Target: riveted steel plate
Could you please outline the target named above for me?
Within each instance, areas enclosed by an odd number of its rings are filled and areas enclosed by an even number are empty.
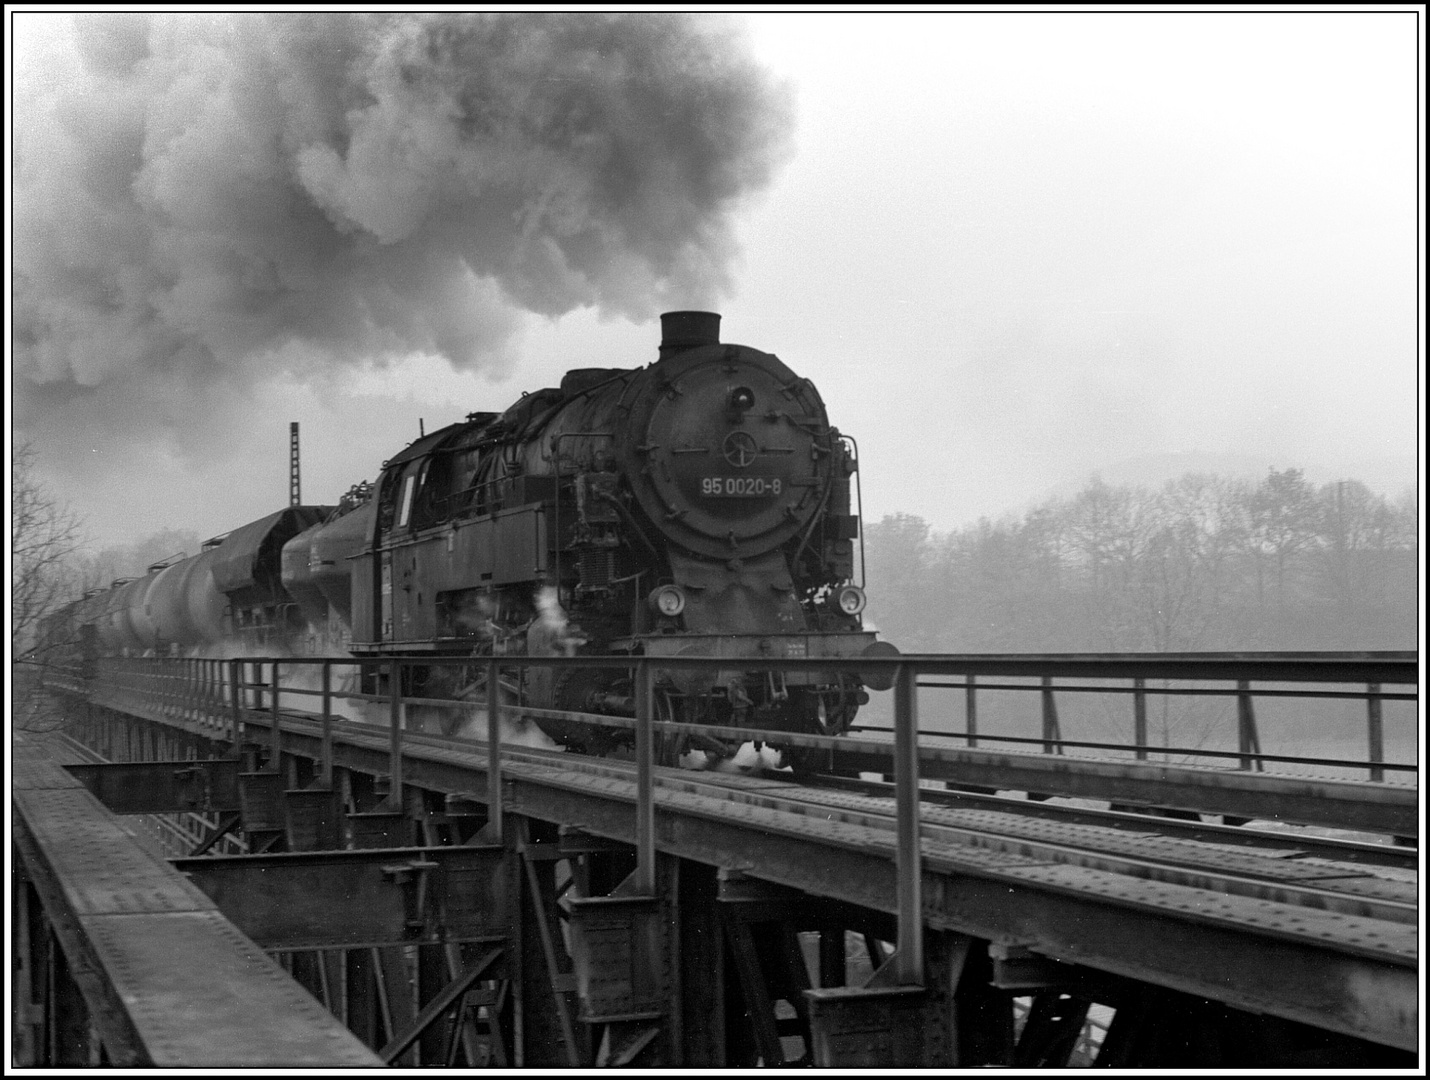
[[[1237,927],[1245,931],[1270,933],[1280,937],[1308,940],[1340,951],[1413,965],[1418,962],[1418,929],[1414,926],[1247,897],[1225,895],[1176,884],[1142,880],[1079,867],[1061,866],[1039,866],[1008,870],[1008,876],[1045,887],[1073,891],[1119,903],[1159,909],[1175,917],[1200,922],[1215,922]]]
[[[1318,889],[1406,905],[1413,912],[1419,901],[1418,884],[1369,876],[1331,877],[1305,882]]]
[[[71,789],[82,785],[63,767],[42,754],[31,753],[23,759],[18,754],[13,757],[12,786],[15,791],[27,791],[51,789]]]
[[[1081,825],[1068,825],[1008,815],[977,826],[991,832],[1022,838],[1034,838],[1106,853],[1189,868],[1202,868],[1213,872],[1287,882],[1314,879],[1323,875],[1294,861],[1244,850],[1227,850],[1223,847],[1208,848],[1194,841]],[[943,822],[943,814],[932,814],[930,820]]]
[[[157,1067],[197,1068],[290,1067],[377,1067],[382,1063],[360,1041],[247,938],[214,911],[163,914],[98,915],[80,919],[97,954]]]
[[[181,760],[120,763],[85,763],[68,766],[68,770],[112,812],[120,815],[230,810],[238,807],[237,786],[238,762],[231,759],[185,761]]]
[[[1406,907],[1407,892],[1377,887],[1363,871],[1341,871],[1347,876],[1326,878],[1326,871],[1283,860],[1259,858],[1255,853],[1232,852],[1221,858],[1192,841],[1159,839],[1122,841],[1117,833],[1104,839],[1105,830],[1080,826],[1046,830],[1003,829],[996,823],[990,833],[964,834],[962,842],[1016,851],[1051,862],[1066,863],[1216,891],[1401,922],[1414,921],[1414,906]],[[940,826],[926,826],[926,834],[939,835]]]
[[[662,769],[659,774],[663,783],[669,778],[695,781],[704,785],[740,790],[762,791],[792,793],[804,790],[802,786],[793,780],[792,774],[784,774],[784,778],[764,772],[739,773],[710,770],[685,770]]]
[[[202,892],[135,844],[132,838],[89,792],[78,786],[70,790],[48,790],[14,793],[15,804],[42,849],[76,914],[86,914],[213,910],[213,904]]]
[[[12,766],[18,776],[22,764],[49,760],[50,755],[42,742],[26,732],[16,732],[12,744],[11,752]]]
[[[1286,832],[1274,832],[1253,828],[1244,829],[1241,833],[1247,840],[1281,842],[1293,845],[1302,845],[1322,838],[1296,832],[1297,826],[1286,826]],[[1257,847],[1256,854],[1261,857],[1271,859],[1301,859],[1307,854],[1301,846],[1284,847]],[[1248,849],[1246,842],[1226,843],[1198,839],[1198,844],[1208,850],[1223,851],[1235,854],[1245,853]],[[1164,821],[1171,820],[1176,828],[1175,819],[1158,819],[1158,830],[1162,829]],[[1348,871],[1354,873],[1362,872],[1359,868]],[[1142,835],[1160,835],[1159,831]],[[1218,826],[1223,829],[1231,826]]]
[[[1339,877],[1349,875],[1373,874],[1379,879],[1414,885],[1419,881],[1419,869],[1412,867],[1376,866],[1369,868],[1335,859],[1315,857],[1308,857],[1301,860],[1305,865],[1315,867],[1328,877]]]
[[[1348,913],[1407,921],[1407,913],[1338,899],[1326,893],[1343,893],[1365,899],[1404,901],[1404,893],[1370,886],[1340,888],[1340,884],[1366,872],[1354,869],[1342,870],[1342,881],[1326,881],[1328,870],[1253,852],[1206,847],[1193,841],[982,810],[969,810],[927,806],[920,809],[926,843],[944,830],[961,829],[961,835],[944,835],[946,853],[974,847],[1007,854],[1022,862],[1061,862],[1137,860],[1124,868],[1135,877],[1154,877],[1218,891],[1257,895],[1283,902],[1341,910]],[[769,807],[877,829],[893,829],[892,802],[884,797],[789,787],[783,792],[747,790],[730,792],[725,797],[737,803]],[[662,786],[706,792],[721,786],[695,780],[682,783],[662,779]],[[1124,869],[1113,863],[1098,868],[1114,872]]]
[[[941,1034],[935,1006],[931,1008],[932,995],[923,987],[841,988],[805,990],[815,1064],[821,1067],[886,1069],[891,1066],[926,1067],[936,1059],[932,1044]]]
[[[428,848],[393,848],[189,858],[174,861],[235,925],[267,949],[308,949],[371,946],[433,940],[469,940],[501,937],[508,933],[513,915],[510,909],[511,871],[501,849],[483,845]],[[426,879],[419,890],[418,876]],[[423,908],[415,907],[420,894]]]
[[[1324,877],[1324,873],[1284,859],[1220,846],[1210,849],[1193,841],[1163,837],[1153,833],[1136,833],[1090,825],[1066,823],[988,810],[971,810],[930,806],[921,809],[921,819],[927,823],[965,829],[1187,867],[1200,867],[1222,873],[1287,881]],[[805,789],[796,797],[817,805],[866,806],[873,812],[882,806],[885,813],[893,813],[891,800]],[[1363,873],[1352,869],[1348,874]]]
[[[1240,877],[1218,868],[1132,858],[1127,855],[1075,850],[1050,844],[987,834],[963,832],[949,839],[952,843],[1021,854],[1036,862],[1070,865],[1137,878],[1176,884],[1214,892],[1264,899],[1282,903],[1400,922],[1416,922],[1415,908],[1369,895],[1355,895],[1329,887],[1336,883],[1318,879],[1287,881],[1268,880],[1264,877]],[[933,839],[942,839],[943,828],[925,826],[926,844]]]
[[[572,938],[576,981],[586,1019],[658,1012],[668,1006],[664,964],[661,957],[660,906],[655,898],[600,897],[572,899],[569,925]]]
[[[925,859],[929,868],[949,873],[965,873],[976,870],[986,871],[1051,864],[1049,859],[1023,853],[984,848],[962,844],[943,842],[924,837],[921,841]]]

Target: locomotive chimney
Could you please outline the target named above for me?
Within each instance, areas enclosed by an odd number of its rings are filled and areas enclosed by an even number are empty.
[[[691,348],[719,343],[719,324],[721,316],[717,313],[698,311],[675,311],[661,314],[662,338],[658,355],[662,359]]]

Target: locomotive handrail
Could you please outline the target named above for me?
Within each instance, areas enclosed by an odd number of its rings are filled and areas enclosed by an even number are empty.
[[[865,559],[864,530],[862,514],[862,487],[861,470],[859,469],[860,459],[857,440],[852,436],[840,432],[840,439],[849,441],[853,452],[853,456],[856,496],[858,504],[858,511],[857,516],[859,533],[858,538],[860,561],[860,579],[858,583],[861,588],[867,588],[867,577]]]
[[[437,531],[455,521],[475,517],[490,516],[506,508],[503,500],[498,500],[495,496],[497,488],[521,475],[508,473],[503,475],[482,480],[475,480],[466,487],[450,495],[442,496],[436,501],[445,508],[445,516],[440,524],[430,527]],[[487,504],[480,509],[475,509],[473,503],[478,493],[488,493]],[[456,452],[458,448],[451,448],[451,452]],[[503,502],[501,506],[495,505],[499,501]],[[463,451],[472,447],[462,447]],[[454,509],[451,504],[457,504]]]

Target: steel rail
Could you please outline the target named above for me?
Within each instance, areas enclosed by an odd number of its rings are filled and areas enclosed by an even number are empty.
[[[1284,852],[1288,850],[1346,863],[1376,865],[1408,870],[1419,868],[1419,849],[1381,843],[1369,843],[1316,835],[1308,830],[1285,832],[1188,820],[1135,811],[1104,810],[1047,801],[1015,799],[971,790],[921,788],[920,800],[939,805],[994,810],[1005,814],[1103,826],[1112,829],[1142,833],[1152,832],[1171,837],[1202,841],[1227,847],[1260,848]],[[894,786],[889,782],[824,775],[805,777],[805,785],[824,790],[840,790],[891,798]]]

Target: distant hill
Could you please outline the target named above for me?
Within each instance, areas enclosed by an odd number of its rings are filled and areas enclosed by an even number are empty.
[[[1374,491],[1394,500],[1417,482],[1417,464],[1413,458],[1381,458],[1349,463],[1341,469],[1320,463],[1240,454],[1228,454],[1188,451],[1141,456],[1113,463],[1096,470],[1087,470],[1066,477],[1048,493],[1053,497],[1068,497],[1082,489],[1094,473],[1110,485],[1140,486],[1155,489],[1188,473],[1206,473],[1255,481],[1264,477],[1270,469],[1301,468],[1309,482],[1317,486],[1338,480],[1352,479],[1361,481]]]

